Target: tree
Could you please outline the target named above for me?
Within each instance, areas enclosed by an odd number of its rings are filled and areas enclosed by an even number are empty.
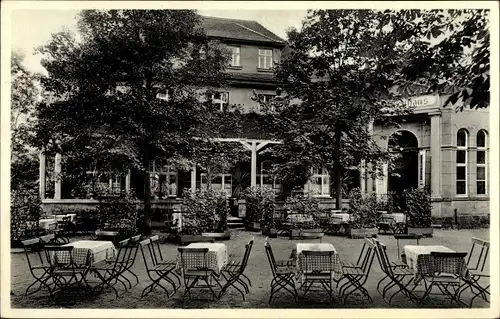
[[[420,88],[423,94],[437,93],[450,95],[444,105],[462,100],[464,104],[459,104],[459,109],[463,110],[463,105],[468,105],[472,109],[484,108],[489,106],[490,93],[490,61],[489,10],[469,9],[464,10],[405,10],[397,11],[385,10],[383,24],[401,30],[400,35],[411,33],[416,37],[428,40],[420,42],[418,49],[409,51],[408,65],[402,70],[405,77],[402,81],[407,86],[416,86]]]
[[[394,155],[379,147],[372,138],[369,128],[371,123],[376,122],[382,125],[397,125],[397,117],[410,113],[403,100],[404,96],[394,89],[406,60],[409,48],[419,44],[420,39],[413,37],[394,36],[401,30],[383,28],[384,12],[369,10],[316,10],[309,12],[303,23],[301,31],[291,29],[288,33],[291,51],[277,68],[276,75],[284,83],[288,98],[283,100],[283,106],[274,119],[276,137],[282,140],[283,144],[275,147],[275,154],[288,160],[278,168],[278,176],[295,176],[297,184],[304,183],[311,176],[310,167],[325,168],[334,175],[336,202],[337,209],[341,208],[343,175],[346,169],[359,166],[362,160],[377,167],[379,163],[390,162]]]
[[[200,19],[196,12],[189,10],[83,10],[78,17],[78,35],[65,31],[53,35],[49,42],[37,50],[44,55],[43,65],[50,75],[42,79],[42,86],[56,98],[38,106],[37,138],[39,147],[45,147],[47,153],[60,152],[63,156],[74,159],[86,154],[92,154],[91,160],[106,161],[115,171],[132,167],[141,172],[145,188],[144,207],[148,219],[151,211],[151,198],[149,168],[153,159],[189,158],[205,138],[212,119],[210,103],[204,103],[199,99],[200,87],[217,87],[224,83],[223,71],[229,54],[215,41],[210,41],[199,26]],[[163,94],[163,99],[158,98],[159,93]]]
[[[35,150],[29,146],[33,133],[34,110],[40,92],[38,84],[39,75],[31,73],[23,65],[24,55],[19,51],[13,51],[11,59],[11,189],[15,190],[19,188],[23,185],[35,187],[38,176],[38,161]]]

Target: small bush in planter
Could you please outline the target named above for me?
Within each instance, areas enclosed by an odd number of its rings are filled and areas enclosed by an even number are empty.
[[[349,226],[352,229],[376,229],[378,224],[379,215],[378,212],[380,209],[380,203],[378,202],[376,194],[373,194],[363,197],[359,188],[355,188],[350,192],[349,197],[349,207],[348,212],[351,216]]]
[[[199,235],[206,232],[212,233],[216,232],[221,233],[227,231],[227,215],[229,212],[229,206],[227,202],[226,193],[223,191],[218,191],[210,189],[205,190],[199,189],[194,192],[190,190],[185,190],[183,194],[181,210],[182,210],[182,226],[181,235]]]
[[[258,186],[247,188],[240,193],[241,199],[245,199],[246,213],[246,220],[251,222],[260,223],[261,227],[269,229],[276,227],[273,216],[275,205],[275,194],[272,188]]]
[[[19,188],[11,192],[11,220],[10,225],[11,233],[10,237],[11,241],[11,245],[16,246],[20,245],[20,241],[35,237],[40,217],[42,213],[41,200],[38,193],[38,189],[34,188],[23,188],[19,187]]]
[[[112,196],[104,196],[99,199],[99,203],[97,211],[99,224],[99,228],[102,230],[118,231],[118,238],[127,238],[136,235],[138,231],[137,227],[138,215],[137,199],[133,193],[122,192],[120,194]]]
[[[314,216],[318,214],[321,210],[319,208],[319,201],[315,198],[300,194],[300,195],[289,197],[285,200],[284,208],[285,208],[290,218],[292,234],[293,234],[295,229],[297,231],[316,229],[319,227],[319,223],[315,220],[314,221]],[[295,218],[291,218],[293,214]]]
[[[432,221],[431,217],[432,207],[430,195],[426,190],[422,189],[406,189],[404,192],[406,208],[408,216],[408,227],[417,228],[431,228]]]

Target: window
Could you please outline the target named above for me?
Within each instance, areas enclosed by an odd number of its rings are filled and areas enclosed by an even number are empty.
[[[230,66],[236,67],[241,66],[240,61],[240,47],[234,46],[229,46],[229,50],[231,51],[231,59]]]
[[[271,69],[272,67],[272,50],[268,49],[259,49],[258,53],[259,57],[258,64],[258,68],[263,69]]]
[[[227,107],[229,103],[229,92],[215,92],[213,93],[207,93],[207,100],[211,100],[213,105],[218,105],[220,106],[220,110],[223,111],[225,107]]]
[[[276,195],[277,194],[281,192],[282,186],[280,183],[277,183],[276,178],[271,173],[273,161],[268,161],[263,161],[260,166],[260,170],[257,175],[257,179],[260,184],[260,186],[265,187],[267,187],[273,189]]]
[[[276,95],[274,94],[258,94],[259,100],[259,111],[263,111],[263,108],[267,106],[266,104],[270,102],[274,99]],[[270,109],[270,111],[275,111],[275,106],[273,105],[269,105]]]
[[[313,168],[312,171],[313,174],[310,180],[309,187],[309,194],[317,196],[330,196],[330,180],[329,175],[326,169]]]
[[[476,140],[477,152],[476,165],[477,165],[476,169],[477,177],[476,181],[477,193],[479,195],[487,195],[487,162],[488,164],[487,157],[487,135],[484,130],[480,130],[477,135]]]
[[[161,100],[166,101],[170,101],[173,96],[173,89],[166,89],[168,90],[164,90],[158,93],[157,93],[156,97]]]
[[[207,56],[207,52],[205,47],[203,46],[201,47],[200,47],[198,51],[199,59],[201,60],[205,60]]]
[[[222,190],[228,195],[226,196],[231,196],[232,194],[232,178],[231,174],[217,174],[211,182],[211,186],[213,190]],[[200,174],[201,180],[201,189],[206,189],[207,187],[208,182],[206,173],[202,173]]]
[[[178,175],[176,170],[172,168],[164,161],[158,160],[153,160],[152,167],[150,173],[150,179],[151,195],[155,198],[160,199],[164,199],[169,197],[173,197],[177,196],[178,192]]]
[[[119,172],[115,172],[94,170],[90,169],[86,173],[90,180],[89,186],[92,191],[103,191],[108,192],[114,194],[118,194],[125,189],[124,184],[125,176]]]
[[[467,155],[467,149],[468,145],[467,141],[468,137],[468,133],[464,129],[460,129],[457,133],[457,139],[456,162],[456,195],[467,195],[467,174],[468,176],[467,167],[467,162],[468,164]]]

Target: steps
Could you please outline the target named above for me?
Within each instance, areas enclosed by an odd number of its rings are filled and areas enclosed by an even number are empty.
[[[229,218],[228,216],[227,222],[228,228],[243,228],[244,226],[243,221],[241,218],[235,217],[230,216]]]

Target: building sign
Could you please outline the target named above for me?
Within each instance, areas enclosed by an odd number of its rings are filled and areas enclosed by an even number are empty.
[[[422,95],[424,96],[413,97],[406,100],[406,105],[409,107],[414,107],[418,108],[421,107],[439,107],[439,96],[435,95]]]

